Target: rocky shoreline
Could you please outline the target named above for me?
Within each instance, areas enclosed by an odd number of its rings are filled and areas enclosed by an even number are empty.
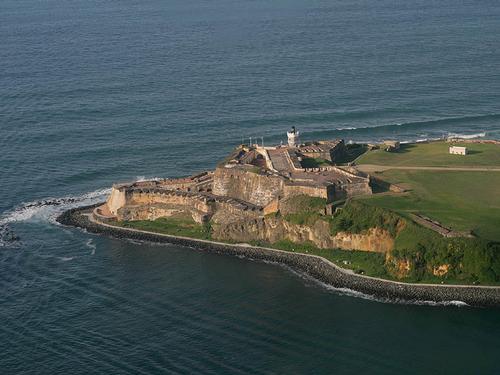
[[[88,216],[92,211],[97,205],[76,208],[66,211],[57,218],[58,222],[65,225],[78,227],[92,233],[108,235],[117,238],[122,238],[161,243],[168,243],[190,247],[213,253],[247,257],[253,259],[274,262],[286,265],[319,281],[337,288],[345,288],[373,296],[377,299],[398,302],[412,302],[419,303],[424,301],[428,302],[445,303],[462,302],[472,306],[500,307],[500,287],[470,286],[435,285],[402,283],[354,274],[344,270],[325,259],[314,255],[300,254],[267,248],[239,245],[234,245],[202,240],[156,234],[101,224],[91,221]]]

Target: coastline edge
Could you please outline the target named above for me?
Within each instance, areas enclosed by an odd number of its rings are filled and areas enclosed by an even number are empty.
[[[213,241],[167,235],[127,228],[123,228],[90,220],[88,215],[100,204],[75,208],[66,211],[57,217],[57,222],[63,225],[81,228],[91,233],[102,234],[121,239],[128,239],[160,243],[169,243],[193,248],[207,252],[236,256],[242,256],[253,259],[283,264],[307,275],[318,281],[336,288],[343,288],[348,289],[391,302],[410,303],[420,303],[425,302],[444,303],[463,302],[471,306],[500,307],[500,287],[492,286],[446,285],[405,283],[356,274],[350,272],[319,256],[300,253],[294,253],[276,249],[237,244],[230,244]]]

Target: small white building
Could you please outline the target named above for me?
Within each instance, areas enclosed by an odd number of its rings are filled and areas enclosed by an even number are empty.
[[[467,153],[467,147],[457,146],[450,146],[449,148],[449,152],[450,154],[459,155],[466,155]]]

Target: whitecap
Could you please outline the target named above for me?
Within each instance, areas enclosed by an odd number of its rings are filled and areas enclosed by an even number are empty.
[[[95,204],[105,199],[112,189],[106,188],[74,196],[68,196],[57,198],[49,197],[34,201],[23,203],[11,210],[4,212],[0,217],[0,247],[5,247],[19,240],[10,227],[9,224],[21,222],[34,221],[46,221],[57,225],[56,219],[59,214],[66,210],[80,206]]]
[[[0,225],[3,225],[16,222],[24,222],[33,219],[45,219],[50,221],[56,218],[58,214],[68,209],[84,205],[90,205],[98,202],[102,200],[110,193],[111,189],[107,188],[97,190],[77,196],[69,196],[57,198],[53,198],[51,197],[29,202],[25,202],[13,209],[4,213],[0,218]]]
[[[152,181],[159,181],[163,179],[159,177],[146,178],[148,177],[142,176],[137,176],[135,181],[137,182]]]
[[[95,255],[96,247],[97,246],[93,243],[93,239],[89,239],[89,241],[88,239],[85,245],[89,248],[91,249],[90,255]]]
[[[486,132],[480,132],[482,133],[468,134],[452,133],[448,133],[448,138],[468,139],[481,138],[487,137],[486,136]]]
[[[465,307],[470,305],[462,301],[455,300],[447,301],[414,300],[401,298],[381,297],[365,293],[348,288],[339,287],[335,287],[327,283],[325,283],[303,272],[298,271],[286,265],[281,265],[286,269],[303,279],[313,283],[327,290],[340,295],[344,295],[376,302],[407,305],[432,306],[446,306]],[[272,264],[276,262],[268,262]]]

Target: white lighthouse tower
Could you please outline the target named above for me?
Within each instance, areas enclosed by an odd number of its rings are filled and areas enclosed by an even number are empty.
[[[296,130],[295,126],[292,126],[291,130],[287,132],[288,140],[288,146],[291,147],[297,147],[299,144],[299,131]]]

